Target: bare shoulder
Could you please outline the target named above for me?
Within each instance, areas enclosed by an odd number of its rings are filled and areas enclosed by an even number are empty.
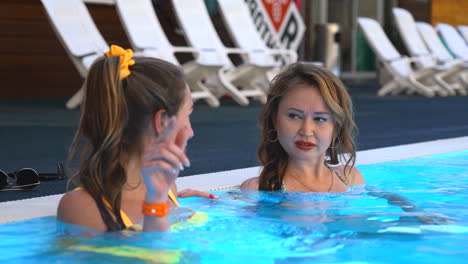
[[[345,166],[338,166],[340,167],[336,167],[336,169],[339,173],[340,176],[344,177],[350,186],[365,184],[365,181],[360,171],[355,167],[352,168],[350,172],[347,168],[346,173],[345,170]]]
[[[258,190],[259,186],[259,177],[253,177],[255,178],[251,178],[244,181],[240,186],[241,189],[247,189]]]
[[[106,231],[107,229],[102,219],[98,208],[97,207],[96,203],[89,193],[82,189],[78,189],[66,193],[61,199],[58,206],[57,212],[57,216],[59,220],[70,224],[78,225],[88,227],[93,229],[97,231]]]

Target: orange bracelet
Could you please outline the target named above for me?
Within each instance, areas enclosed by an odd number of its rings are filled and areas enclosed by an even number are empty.
[[[145,202],[144,201],[142,205],[143,209],[143,214],[146,215],[154,216],[158,216],[162,217],[167,215],[169,213],[170,209],[170,207],[169,202],[164,203],[152,204],[148,204]]]

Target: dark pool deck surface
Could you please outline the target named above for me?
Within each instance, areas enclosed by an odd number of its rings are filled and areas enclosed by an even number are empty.
[[[376,97],[378,85],[374,80],[363,82],[346,82],[354,103],[356,121],[359,128],[359,134],[357,138],[358,150],[363,150],[448,138],[468,136],[468,97],[461,96],[428,98],[404,95],[384,97]],[[44,173],[55,171],[56,163],[66,161],[69,146],[77,127],[79,116],[79,110],[67,110],[64,106],[66,98],[36,99],[0,99],[0,170],[12,172],[20,168],[28,167]],[[192,166],[184,171],[181,177],[189,175],[250,167],[259,165],[256,159],[256,149],[259,137],[259,130],[255,124],[262,105],[254,102],[245,108],[228,99],[223,99],[219,108],[211,108],[202,102],[196,102],[192,117],[192,125],[196,136],[189,142],[188,153]],[[25,191],[10,191],[0,192],[0,202],[64,193],[66,189],[66,180],[58,181],[43,181],[36,189]]]

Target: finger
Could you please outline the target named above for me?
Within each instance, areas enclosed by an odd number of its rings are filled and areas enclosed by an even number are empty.
[[[213,195],[213,194],[196,190],[187,189],[178,193],[178,197],[183,198],[192,197],[196,196],[197,197],[201,197],[213,199],[217,199],[219,198]]]
[[[178,145],[174,144],[169,144],[168,146],[168,150],[172,152],[172,154],[176,156],[182,164],[188,167],[190,167],[190,162],[184,151]]]
[[[168,147],[162,149],[160,149],[159,152],[150,156],[146,156],[144,162],[148,162],[152,161],[163,160],[171,164],[174,168],[178,169],[183,170],[184,168],[182,164],[185,155],[181,156],[183,157],[181,158]]]
[[[159,171],[161,171],[167,174],[176,174],[180,171],[178,167],[174,167],[172,164],[167,162],[163,160],[155,160],[157,161],[152,161],[145,163],[145,165],[143,169],[144,173],[144,175],[150,175],[155,173]]]

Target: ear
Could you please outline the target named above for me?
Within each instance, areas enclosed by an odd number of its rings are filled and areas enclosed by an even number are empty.
[[[160,135],[167,127],[169,124],[169,118],[166,110],[162,109],[160,109],[154,114],[152,122],[153,124],[153,128],[156,133],[156,135]]]

